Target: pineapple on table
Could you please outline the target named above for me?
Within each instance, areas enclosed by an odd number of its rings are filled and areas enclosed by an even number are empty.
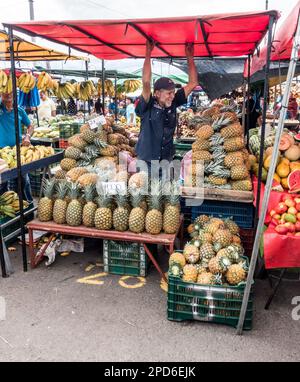
[[[71,170],[71,169],[76,167],[77,163],[78,162],[74,159],[64,158],[60,163],[61,168],[62,170],[67,172]]]
[[[228,269],[226,273],[226,277],[227,281],[230,285],[237,285],[240,283],[245,281],[247,276],[247,268],[245,264],[245,263],[242,262],[237,264],[232,264]]]
[[[245,147],[244,137],[234,137],[236,138],[232,138],[226,139],[224,141],[224,148],[226,152],[233,152],[241,150]]]
[[[231,181],[230,184],[232,188],[232,190],[243,191],[252,191],[252,183],[251,179],[245,179],[243,180]]]
[[[47,222],[52,220],[53,216],[53,207],[54,203],[53,199],[53,195],[55,187],[55,180],[54,178],[49,180],[45,179],[43,181],[42,187],[44,196],[39,200],[37,213],[38,215],[38,219],[42,222]]]
[[[87,145],[87,142],[82,138],[81,134],[75,134],[75,135],[69,138],[68,141],[69,146],[72,146],[77,148],[81,150],[81,151],[85,151],[84,150]]]
[[[81,202],[78,200],[79,196],[79,188],[77,184],[72,183],[69,190],[69,196],[71,200],[69,204],[68,205],[66,213],[66,221],[68,225],[73,226],[77,226],[81,225],[82,221],[82,216],[83,208]]]
[[[249,178],[249,172],[248,168],[244,165],[239,165],[231,168],[230,173],[231,171],[231,179],[234,180],[244,180]]]
[[[73,159],[75,160],[79,160],[81,157],[82,151],[78,148],[71,146],[70,146],[65,150],[64,154],[65,158]]]
[[[103,193],[97,198],[98,208],[95,213],[94,221],[95,225],[96,228],[100,230],[110,230],[112,227],[113,222],[112,203],[112,198],[110,195]]]
[[[151,192],[149,196],[149,210],[146,216],[146,222],[145,226],[147,233],[154,235],[158,234],[162,231],[163,225],[163,216],[161,210],[162,199],[161,188],[161,182],[156,180],[152,181],[151,188]]]
[[[54,203],[53,212],[53,221],[58,224],[65,224],[66,222],[66,214],[68,203],[67,199],[66,201],[66,196],[69,190],[68,182],[64,181],[60,181],[57,185],[56,190],[57,194],[57,198]]]
[[[115,200],[116,198],[117,208],[114,210],[113,215],[113,226],[115,230],[123,232],[128,230],[129,218],[129,212],[127,207],[128,201],[128,196],[123,194],[117,194]]]
[[[178,231],[180,224],[180,199],[179,188],[176,181],[171,182],[169,187],[169,191],[166,197],[167,201],[164,212],[163,217],[163,229],[165,233],[170,234],[174,234]]]
[[[81,133],[81,138],[89,144],[93,143],[96,137],[96,133],[89,128],[85,128]]]
[[[87,227],[94,227],[95,223],[94,221],[95,219],[95,214],[97,209],[97,205],[94,201],[95,196],[96,192],[96,188],[93,184],[91,185],[87,185],[84,189],[84,195],[86,203],[83,208],[83,212],[82,216],[83,224]]]
[[[145,210],[142,206],[142,202],[144,201],[144,196],[140,193],[135,194],[131,195],[131,203],[133,208],[130,213],[129,218],[129,230],[135,233],[140,233],[144,232],[145,228],[145,224],[146,214]]]

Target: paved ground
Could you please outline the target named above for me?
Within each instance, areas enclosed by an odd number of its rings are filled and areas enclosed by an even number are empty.
[[[256,282],[254,326],[252,331],[244,332],[244,336],[237,336],[234,329],[228,326],[196,322],[186,322],[180,323],[168,321],[166,317],[166,306],[167,296],[160,286],[160,278],[156,271],[152,268],[144,286],[134,289],[124,288],[119,284],[120,276],[110,275],[90,279],[99,284],[93,285],[77,282],[80,279],[104,272],[100,265],[87,268],[90,264],[103,263],[98,250],[91,250],[87,249],[85,254],[72,254],[66,257],[58,256],[55,263],[47,269],[43,263],[36,269],[23,274],[21,258],[17,252],[10,254],[15,268],[15,273],[7,279],[0,278],[0,296],[4,297],[6,302],[6,320],[0,322],[0,361],[7,361],[299,361],[300,320],[296,321],[291,318],[293,306],[291,302],[293,297],[300,294],[299,283],[284,283],[269,312],[263,309],[270,286],[266,280],[260,280]],[[128,279],[128,284],[136,281]]]

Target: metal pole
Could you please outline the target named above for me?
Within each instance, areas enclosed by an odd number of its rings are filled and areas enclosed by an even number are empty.
[[[34,20],[34,11],[33,0],[28,0],[29,4],[29,10],[30,16],[30,20]],[[34,42],[37,40],[35,39],[37,38],[33,37],[31,38],[32,42]]]
[[[284,95],[281,108],[278,126],[276,133],[270,168],[269,168],[261,212],[257,227],[248,276],[243,298],[239,321],[237,329],[237,334],[241,334],[245,318],[250,292],[252,282],[260,244],[267,208],[272,186],[274,173],[276,168],[280,140],[284,125],[284,123],[292,81],[294,75],[298,57],[298,53],[300,45],[300,23],[298,19],[297,29],[293,45],[289,67]]]
[[[256,200],[256,206],[254,222],[254,227],[256,228],[259,216],[260,199],[261,193],[262,170],[263,164],[264,145],[265,137],[266,115],[267,110],[268,84],[270,64],[270,60],[272,43],[272,34],[274,22],[274,18],[271,17],[269,22],[268,37],[267,56],[267,60],[265,69],[264,90],[264,98],[263,109],[262,122],[260,142],[259,166],[258,177],[258,184]]]
[[[89,77],[88,66],[88,61],[85,61],[86,71],[86,79],[87,81]],[[90,115],[91,111],[90,106],[90,102],[88,99],[87,103],[88,101],[88,112]]]
[[[102,97],[103,111],[103,115],[105,115],[105,72],[104,61],[102,58]]]
[[[115,73],[115,83],[114,81],[115,89],[115,119],[117,122],[117,117],[118,113],[117,108],[117,77]]]
[[[248,55],[248,65],[247,82],[247,128],[246,132],[247,140],[247,147],[249,147],[249,137],[250,119],[250,71],[251,57],[252,56]]]
[[[0,234],[0,261],[2,273],[2,277],[7,279],[8,275],[6,271],[6,267],[5,260],[4,256],[3,245],[5,245],[5,241],[4,243],[2,234]]]
[[[9,33],[10,57],[11,65],[11,72],[13,84],[13,104],[14,112],[15,130],[16,146],[17,162],[18,184],[18,194],[20,203],[20,221],[21,229],[22,245],[23,267],[24,272],[28,271],[27,270],[27,258],[25,236],[24,214],[23,207],[23,183],[21,167],[20,141],[19,120],[18,114],[17,93],[16,77],[15,64],[14,52],[13,37],[13,30],[10,25],[8,29]]]

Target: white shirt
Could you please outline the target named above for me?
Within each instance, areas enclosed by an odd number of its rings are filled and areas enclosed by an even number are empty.
[[[45,119],[49,119],[52,115],[52,111],[56,111],[56,107],[54,101],[49,98],[45,99],[47,100],[40,100],[41,102],[39,106],[38,107],[38,114],[39,120]]]
[[[133,114],[133,122],[132,122],[135,127],[136,123],[136,116],[134,104],[130,103],[126,108],[126,114],[127,124],[130,124],[131,122],[131,114]]]

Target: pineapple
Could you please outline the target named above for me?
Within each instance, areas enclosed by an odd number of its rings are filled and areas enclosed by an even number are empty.
[[[237,122],[238,120],[236,113],[233,111],[226,111],[222,113],[221,112],[221,117],[225,118],[231,122],[232,123]]]
[[[181,265],[178,263],[172,262],[169,267],[169,274],[176,277],[181,277],[183,273]]]
[[[237,152],[233,152],[226,155],[224,159],[224,165],[228,168],[232,168],[233,166],[242,165],[244,164],[244,160],[242,152],[238,151]]]
[[[83,224],[87,227],[94,227],[94,223],[95,215],[97,209],[97,205],[93,202],[95,195],[95,190],[96,190],[94,185],[89,185],[85,187],[84,191],[84,195],[86,203],[83,208],[83,212],[82,216]]]
[[[203,150],[208,151],[210,148],[210,144],[208,140],[204,140],[198,139],[192,144],[192,151],[194,152]]]
[[[204,243],[200,248],[200,258],[207,260],[209,260],[215,256],[215,251],[213,245],[210,243]]]
[[[226,248],[228,255],[228,257],[232,263],[236,263],[241,259],[240,255],[241,257],[244,253],[244,250],[242,246],[238,244],[232,244]]]
[[[195,225],[193,224],[189,224],[189,226],[187,228],[187,232],[191,235],[195,230]]]
[[[91,143],[93,143],[96,137],[95,131],[94,133],[90,128],[88,128],[84,129],[81,133],[81,135],[80,135],[83,140],[90,144]]]
[[[240,136],[243,136],[243,130],[242,126],[238,123],[233,123],[235,124],[231,124],[225,127],[220,130],[220,133],[223,138],[232,138]]]
[[[202,125],[197,131],[195,135],[199,140],[204,141],[208,139],[214,134],[214,130],[212,126],[210,125]]]
[[[66,179],[66,172],[60,169],[56,171],[55,176],[54,176],[56,180],[61,180]]]
[[[246,267],[242,264],[244,263],[241,263],[237,264],[233,264],[230,266],[229,267],[226,273],[226,277],[227,281],[230,285],[236,285],[240,283],[241,282],[245,281],[247,274]]]
[[[193,283],[197,281],[198,272],[196,266],[192,264],[188,264],[183,267],[183,275],[182,280],[186,282],[191,282]]]
[[[96,136],[95,140],[97,138],[101,140],[102,142],[107,143],[108,138],[108,134],[102,127],[96,132]]]
[[[67,148],[64,153],[65,158],[73,159],[75,160],[79,160],[81,156],[82,152],[81,150],[75,147],[71,146]]]
[[[83,151],[85,147],[87,144],[85,140],[81,137],[81,134],[75,134],[75,135],[69,138],[68,140],[68,144],[71,146],[73,146]]]
[[[152,185],[151,193],[149,196],[149,210],[146,216],[146,222],[145,226],[148,233],[153,235],[158,234],[161,232],[163,225],[163,218],[161,210],[161,198],[162,200],[161,191],[161,185],[159,181],[153,181],[151,187]]]
[[[218,219],[212,220],[214,219],[210,219],[210,220],[204,227],[204,231],[207,233],[211,233],[209,234],[214,235],[218,230],[223,228],[224,226],[224,224],[222,220]]]
[[[96,136],[93,143],[94,143],[94,144],[98,149],[102,149],[108,147],[107,143],[103,141],[99,138]]]
[[[215,275],[210,272],[206,272],[204,271],[198,275],[197,282],[198,284],[207,285],[218,285],[222,284],[222,277],[219,273]]]
[[[171,254],[169,260],[169,265],[173,264],[174,263],[179,264],[182,268],[186,265],[186,261],[185,256],[181,253],[175,252]]]
[[[252,183],[250,179],[244,179],[246,180],[231,181],[230,183],[233,190],[244,191],[252,191]]]
[[[130,213],[129,218],[129,230],[136,233],[141,233],[144,231],[145,227],[145,222],[146,214],[145,210],[141,207],[141,204],[143,200],[143,196],[141,194],[131,195],[131,203],[133,208]]]
[[[242,137],[236,137],[234,138],[225,139],[224,142],[224,148],[226,152],[233,152],[238,151],[244,148],[245,146],[244,138]]]
[[[201,228],[205,226],[204,225],[211,219],[206,215],[202,215],[198,216],[194,221],[195,226],[196,225],[199,224]]]
[[[200,258],[200,254],[199,250],[196,246],[189,243],[187,243],[184,248],[183,253],[184,256],[187,262],[191,264],[194,264],[198,262]]]
[[[68,205],[66,213],[66,221],[68,225],[73,226],[77,226],[81,225],[82,219],[82,209],[83,209],[82,205],[78,199],[79,192],[79,188],[76,184],[72,183],[70,187],[69,195],[71,199],[70,203]]]
[[[94,185],[96,184],[98,179],[98,175],[94,173],[86,173],[82,175],[77,180],[80,185],[84,187],[88,185]]]
[[[88,173],[88,170],[86,168],[80,167],[75,167],[66,173],[66,177],[73,182],[76,182],[80,176],[86,173]]]
[[[62,181],[57,184],[57,198],[54,203],[53,212],[53,221],[58,224],[65,224],[66,222],[66,212],[68,204],[67,199],[66,201],[65,197],[68,191],[68,185],[66,181]]]
[[[63,171],[67,171],[67,172],[73,168],[76,167],[77,162],[76,161],[75,159],[64,158],[60,163],[61,168]]]
[[[198,150],[200,151],[192,152],[192,161],[200,161],[209,162],[213,159],[212,154],[208,151],[202,150]]]
[[[52,220],[53,214],[53,199],[52,199],[55,186],[55,179],[49,179],[51,180],[44,179],[42,186],[43,190],[44,197],[39,200],[37,213],[38,215],[38,219],[42,222],[47,222]]]
[[[223,248],[217,252],[216,257],[220,258],[223,257],[227,257],[231,262],[230,257],[230,250],[229,252],[228,248]]]
[[[119,206],[114,210],[113,215],[113,226],[115,230],[123,232],[124,231],[128,230],[129,217],[129,213],[127,207],[126,209],[127,199],[127,195],[117,194],[116,197],[117,206]]]
[[[123,143],[123,138],[125,138],[121,135],[116,133],[114,134],[109,134],[108,137],[108,144],[114,146],[115,146],[119,144]]]
[[[221,257],[215,256],[209,261],[208,265],[209,271],[213,274],[225,274],[231,264],[230,259],[229,261],[228,257]]]
[[[216,116],[220,114],[219,107],[215,106],[208,108],[201,113],[201,116],[204,117],[211,117]]]
[[[240,166],[235,166],[231,168],[231,179],[234,180],[243,180],[249,178],[249,172],[246,166],[244,165],[238,165]]]
[[[105,156],[113,157],[117,155],[118,153],[117,147],[113,146],[107,145],[109,146],[100,149],[100,155]]]
[[[232,235],[238,235],[240,231],[239,227],[232,219],[228,218],[224,220],[225,227],[230,231]]]
[[[142,189],[147,190],[148,188],[148,174],[145,172],[140,172],[131,176],[128,183],[129,188],[131,191],[134,190],[138,189],[138,190]]]
[[[111,196],[110,196],[106,194],[103,194],[97,198],[98,208],[95,213],[94,221],[95,223],[95,227],[100,230],[110,230],[112,227],[112,223],[113,219],[111,205],[112,200]]]
[[[211,175],[207,177],[207,181],[213,185],[216,186],[221,186],[227,184],[227,179],[225,178],[219,177],[212,175]]]
[[[202,244],[207,243],[212,243],[213,241],[213,237],[210,233],[206,232],[203,230],[202,229],[199,233],[199,239],[200,239]]]
[[[237,244],[241,245],[241,238],[239,236],[235,235],[233,235],[232,238],[232,244]]]
[[[164,211],[163,218],[163,229],[165,233],[170,234],[174,234],[178,231],[180,224],[180,200],[179,189],[175,181],[170,184],[170,190],[169,188],[170,193],[167,197],[167,203]]]
[[[221,249],[230,245],[232,240],[232,236],[231,232],[227,229],[219,229],[213,236],[214,248],[217,253],[220,249]]]

